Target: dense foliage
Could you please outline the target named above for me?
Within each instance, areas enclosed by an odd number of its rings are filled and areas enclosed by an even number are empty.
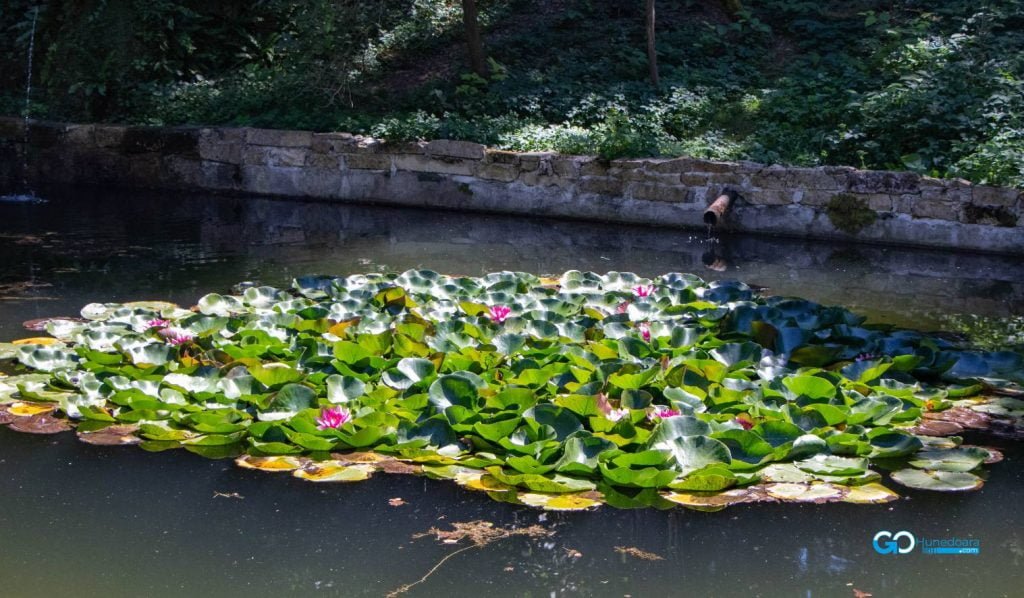
[[[593,0],[479,2],[491,72],[487,77],[469,73],[463,44],[460,1],[454,0],[275,0],[207,2],[196,0],[65,0],[46,3],[40,14],[38,93],[33,115],[78,120],[109,120],[148,123],[223,123],[363,132],[393,138],[444,137],[475,140],[515,149],[550,149],[607,156],[681,154],[809,165],[821,163],[896,168],[1024,187],[1024,0],[940,2],[750,0],[733,16],[716,0],[658,0],[657,38],[662,87],[653,89],[647,79],[642,1],[604,2]],[[0,7],[0,109],[19,114],[27,40],[35,0],[11,0]]]
[[[209,294],[192,311],[162,302],[87,305],[80,318],[36,322],[54,336],[0,344],[0,359],[13,358],[33,371],[0,378],[0,422],[30,433],[65,431],[73,420],[84,442],[136,445],[156,451],[181,447],[211,457],[239,456],[240,466],[294,472],[312,481],[357,481],[376,470],[449,478],[503,500],[561,509],[584,508],[603,502],[622,507],[683,504],[703,508],[765,500],[884,502],[896,497],[871,467],[892,470],[891,480],[912,488],[946,491],[972,490],[983,484],[975,469],[999,459],[998,451],[963,445],[957,434],[970,427],[1019,435],[1024,403],[1024,354],[967,350],[918,332],[871,325],[849,311],[794,298],[762,297],[742,282],[705,282],[693,275],[670,273],[652,280],[617,271],[601,275],[571,271],[554,280],[523,273],[497,272],[478,278],[444,276],[430,271],[302,278],[289,290],[249,285],[234,295]]]

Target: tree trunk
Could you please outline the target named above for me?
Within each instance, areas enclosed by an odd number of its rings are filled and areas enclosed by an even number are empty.
[[[463,17],[465,30],[469,62],[471,70],[479,76],[484,77],[487,75],[487,70],[479,23],[476,0],[462,0],[463,10]]]
[[[659,87],[659,79],[655,41],[655,0],[646,0],[646,23],[647,51],[649,67],[649,74],[652,85],[655,87]]]

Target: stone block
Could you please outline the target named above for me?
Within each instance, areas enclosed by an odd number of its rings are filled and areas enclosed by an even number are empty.
[[[1013,207],[1019,198],[1024,194],[1016,189],[1010,188],[979,185],[973,187],[971,203],[982,206],[999,206],[1007,208]]]
[[[485,158],[487,162],[497,164],[505,164],[518,165],[520,162],[520,154],[516,152],[501,150],[487,149],[485,153]]]
[[[243,144],[239,143],[219,143],[213,142],[206,138],[201,138],[198,146],[199,155],[203,160],[233,164],[242,164],[244,160]]]
[[[756,205],[768,205],[773,206],[782,205],[786,205],[794,203],[794,191],[790,190],[764,189],[750,190],[744,193],[744,198],[749,204]]]
[[[650,183],[635,183],[629,186],[630,195],[635,199],[679,203],[690,203],[694,200],[694,195],[691,190],[680,185],[672,186],[662,185]]]
[[[750,185],[755,188],[776,190],[789,189],[793,187],[793,176],[791,170],[777,165],[773,165],[762,169],[756,173],[750,176]]]
[[[427,142],[413,141],[406,142],[390,141],[384,141],[375,147],[375,151],[397,155],[400,154],[407,154],[420,155],[426,153],[426,149],[429,144]]]
[[[64,141],[69,144],[84,147],[88,147],[95,146],[95,125],[70,125],[65,132],[64,137]]]
[[[393,157],[395,169],[400,170],[448,175],[461,175],[468,176],[473,174],[478,164],[478,160],[453,158],[441,159],[428,156],[412,155],[398,155]]]
[[[550,174],[550,161],[556,154],[552,152],[524,152],[519,154],[521,169],[524,172],[536,170],[542,170],[544,174]]]
[[[344,153],[354,151],[357,144],[356,138],[351,133],[314,133],[310,145],[312,151],[319,153]]]
[[[272,166],[299,167],[305,165],[308,149],[300,147],[267,147],[267,155],[268,163]]]
[[[954,221],[958,220],[959,205],[951,202],[929,200],[923,199],[916,202],[912,209],[911,213],[914,218],[923,218]]]
[[[354,154],[345,154],[344,157],[346,167],[352,169],[377,170],[383,170],[390,171],[392,167],[392,160],[391,156],[384,154],[362,153],[356,153]]]
[[[341,165],[341,157],[337,155],[323,153],[311,152],[306,155],[306,165],[313,170],[317,170],[336,171],[340,169]]]
[[[128,154],[158,152],[164,155],[180,155],[192,158],[198,157],[198,147],[200,135],[200,129],[194,128],[128,127],[124,132],[120,146],[122,151]]]
[[[649,160],[643,159],[622,158],[610,161],[609,165],[610,169],[627,170],[643,170],[647,165]]]
[[[482,163],[477,167],[476,176],[481,179],[505,182],[510,182],[516,180],[519,175],[518,169],[514,164],[492,163]]]
[[[710,173],[707,179],[709,183],[722,186],[743,187],[750,185],[748,175],[734,172],[726,172],[724,173]]]
[[[472,142],[449,140],[435,140],[427,143],[425,147],[425,153],[431,156],[465,159],[482,160],[485,156],[486,146]]]
[[[623,195],[624,183],[621,179],[610,177],[583,177],[579,185],[579,189],[581,193],[585,193],[612,196],[619,196]]]
[[[518,179],[519,182],[527,186],[536,187],[549,187],[553,186],[565,190],[573,188],[575,184],[574,180],[547,174],[538,169],[529,171],[521,172]]]
[[[608,169],[606,176],[614,177],[627,182],[644,180],[646,172],[643,168],[631,167],[622,167],[614,165]]]
[[[705,186],[709,184],[711,174],[706,173],[684,173],[679,175],[679,179],[682,184],[686,186]]]
[[[870,194],[859,194],[854,196],[866,202],[867,206],[871,209],[877,212],[889,212],[893,211],[893,203],[892,196],[887,194],[875,193]]]
[[[839,191],[812,189],[803,190],[799,202],[802,205],[818,207],[826,206],[835,196],[839,194]]]
[[[848,190],[854,193],[879,193],[894,194],[915,193],[919,191],[921,177],[915,173],[905,172],[870,171],[856,171],[848,174],[847,185]]]
[[[254,129],[247,129],[246,138],[247,143],[254,145],[261,145],[281,147],[307,147],[311,146],[313,134],[309,131],[282,130],[272,129]]]
[[[553,173],[558,176],[568,178],[578,178],[580,174],[581,164],[583,159],[575,156],[562,156],[558,155],[551,158],[550,162]]]
[[[610,165],[607,161],[591,157],[584,157],[580,163],[580,176],[607,176],[609,171]]]
[[[892,211],[899,214],[911,214],[914,206],[920,197],[913,194],[902,194],[904,195],[892,196],[892,200],[893,206]]]
[[[843,172],[836,173],[828,172],[823,168],[792,168],[790,171],[790,182],[792,186],[808,190],[836,190],[845,189],[847,185],[847,173]]]

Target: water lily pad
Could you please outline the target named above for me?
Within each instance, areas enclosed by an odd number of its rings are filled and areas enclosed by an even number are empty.
[[[459,485],[471,490],[490,492],[511,490],[514,487],[503,483],[496,478],[484,472],[475,472],[471,473],[461,473],[456,476],[455,480]]]
[[[18,416],[9,413],[7,405],[0,404],[0,425],[6,425],[16,420]]]
[[[39,345],[44,346],[61,345],[65,344],[58,339],[51,337],[33,337],[29,338],[19,339],[11,341],[11,344],[16,346],[27,345]]]
[[[917,435],[932,436],[950,436],[960,434],[965,430],[960,424],[951,421],[935,420],[922,420],[914,426],[906,428],[907,431]]]
[[[765,482],[788,483],[809,483],[816,479],[814,475],[806,471],[802,470],[792,463],[773,463],[763,468],[759,473]]]
[[[22,417],[32,416],[42,414],[49,414],[56,410],[57,406],[53,404],[19,402],[8,405],[7,411],[12,415]]]
[[[598,507],[603,503],[595,493],[575,494],[548,494],[521,492],[517,494],[518,501],[524,504],[553,511],[579,511],[591,509]]]
[[[818,455],[795,463],[796,467],[808,473],[835,476],[853,476],[863,474],[869,465],[867,459],[841,457],[833,455]]]
[[[71,429],[71,425],[66,419],[58,418],[44,414],[20,417],[11,423],[9,427],[14,430],[25,433],[40,434],[54,434],[67,431]]]
[[[311,462],[293,471],[293,476],[302,479],[313,482],[352,482],[366,480],[371,476],[374,470],[374,466],[366,464],[344,465],[337,462],[329,461],[325,462]]]
[[[848,502],[858,504],[878,504],[885,503],[897,500],[899,496],[881,484],[875,483],[871,483],[847,488],[846,495],[842,498],[843,502]]]
[[[976,447],[961,447],[947,450],[932,450],[919,452],[908,463],[917,468],[937,471],[964,472],[975,469],[991,457],[989,451]]]
[[[963,472],[933,471],[917,469],[903,469],[890,474],[893,480],[903,485],[914,489],[947,492],[971,491],[983,487],[983,480],[974,474]]]
[[[236,457],[240,466],[327,480],[353,480],[377,471],[451,479],[503,501],[576,509],[600,500],[621,508],[686,506],[713,511],[736,502],[851,498],[850,502],[891,500],[868,465],[888,470],[917,465],[923,473],[897,472],[896,477],[925,476],[931,485],[973,485],[973,478],[948,477],[999,459],[998,451],[958,445],[962,431],[979,431],[1008,438],[1024,437],[1024,404],[1018,391],[1024,362],[1014,353],[960,350],[945,338],[866,324],[861,316],[801,299],[759,296],[741,282],[706,283],[693,275],[673,274],[651,281],[629,273],[565,273],[557,287],[526,273],[501,272],[474,279],[418,271],[299,279],[289,291],[245,283],[228,295],[206,295],[192,311],[162,302],[92,304],[83,311],[91,320],[51,319],[33,324],[53,336],[0,344],[0,359],[13,357],[35,373],[0,378],[1,422],[40,429],[65,427],[74,418],[82,441],[97,444],[139,443],[147,452],[183,448],[210,458]],[[350,420],[328,429],[322,422],[332,403],[344,403]],[[308,456],[364,448],[310,465]],[[490,318],[492,306],[505,306],[511,313],[499,323]],[[190,340],[158,334],[169,325]]]
[[[244,455],[234,460],[237,466],[247,469],[255,469],[263,471],[276,472],[286,472],[293,471],[305,465],[309,460],[305,458],[289,456],[260,456]]]
[[[717,493],[671,492],[662,493],[663,498],[674,503],[690,507],[721,507],[767,500],[767,496],[761,489],[754,487],[746,488],[732,489]]]
[[[830,502],[842,499],[846,492],[845,488],[824,483],[801,484],[797,483],[776,483],[767,485],[766,490],[767,494],[773,498],[786,502],[804,502],[821,503]]]
[[[78,431],[78,437],[80,441],[89,444],[103,446],[114,446],[133,445],[141,443],[143,440],[134,434],[139,428],[135,425],[112,425],[93,432],[88,432]]]

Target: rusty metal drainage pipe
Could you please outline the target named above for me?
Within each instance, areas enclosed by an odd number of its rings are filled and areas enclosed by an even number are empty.
[[[735,199],[736,193],[730,190],[725,192],[707,207],[703,215],[703,220],[705,224],[712,228],[716,228],[724,224],[726,214],[729,209],[732,202]]]

